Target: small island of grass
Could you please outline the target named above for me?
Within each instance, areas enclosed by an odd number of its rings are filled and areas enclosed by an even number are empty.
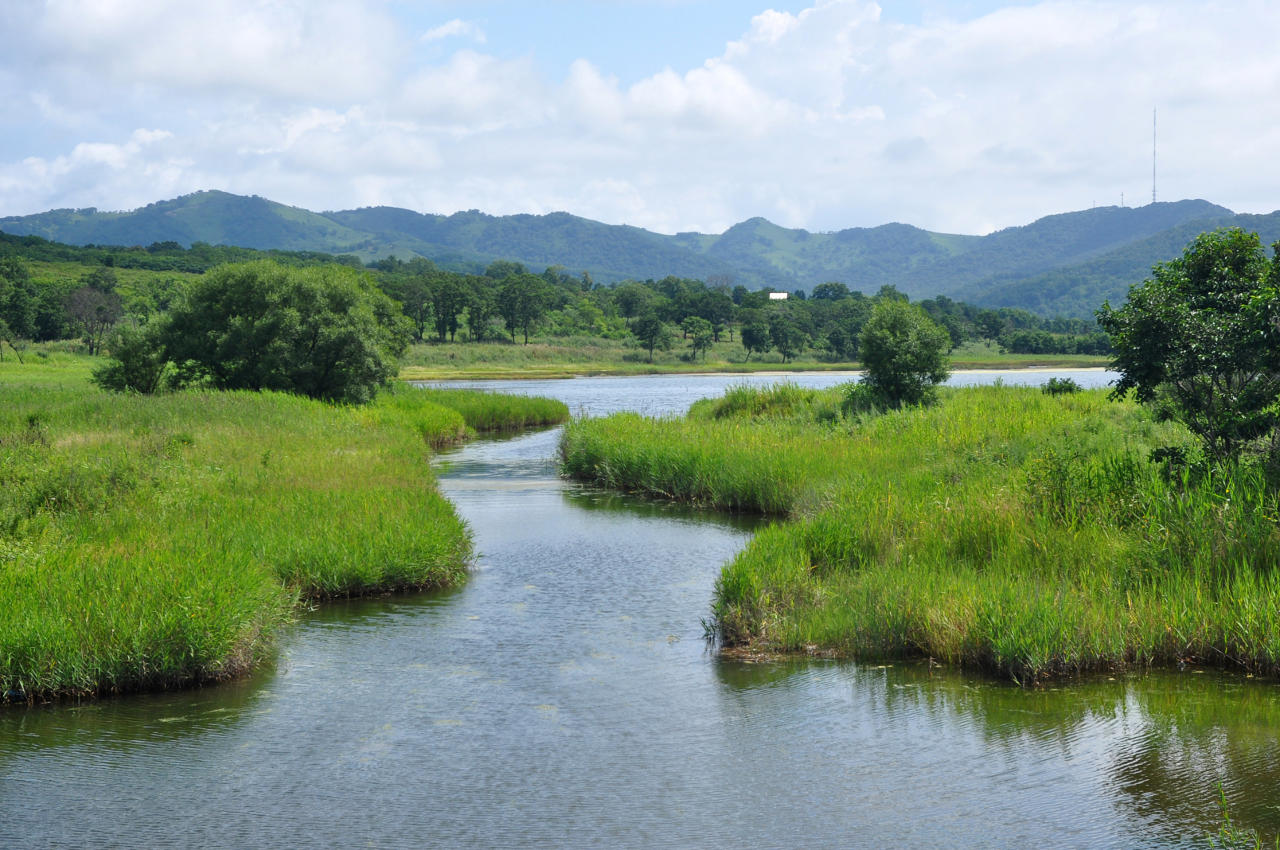
[[[1158,266],[1118,310],[1105,305],[1099,315],[1115,346],[1120,379],[1111,395],[1059,380],[1039,389],[1002,386],[937,390],[944,368],[919,354],[935,331],[905,306],[874,313],[864,337],[864,354],[885,356],[861,383],[819,392],[784,384],[769,389],[735,388],[718,400],[696,404],[685,418],[657,420],[628,415],[573,422],[562,441],[563,469],[574,477],[637,492],[788,519],[761,532],[719,577],[713,607],[715,634],[726,647],[751,651],[813,652],[865,658],[922,657],[989,670],[1019,680],[1129,666],[1209,664],[1270,675],[1280,674],[1280,459],[1280,356],[1275,339],[1280,323],[1280,256],[1268,263],[1256,235],[1233,229],[1204,234],[1188,246],[1182,258]]]

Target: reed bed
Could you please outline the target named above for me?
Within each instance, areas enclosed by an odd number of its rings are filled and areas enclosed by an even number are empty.
[[[463,413],[418,394],[395,394],[362,408],[339,407],[283,394],[194,392],[148,397],[108,394],[52,371],[42,384],[27,366],[25,380],[0,384],[0,605],[0,695],[9,700],[31,700],[170,687],[238,675],[269,654],[274,633],[294,616],[298,605],[325,598],[447,586],[462,582],[472,550],[468,528],[434,486],[429,447],[460,439],[468,431]]]
[[[406,397],[419,397],[424,400],[456,411],[461,415],[467,426],[478,431],[504,431],[558,424],[569,419],[568,405],[556,399],[473,390],[433,388],[409,389],[401,388],[389,398],[397,402]]]
[[[1191,443],[1175,425],[1155,422],[1138,406],[1107,401],[1103,390],[1054,397],[1026,388],[987,387],[945,391],[938,406],[824,423],[797,406],[793,418],[750,415],[715,418],[710,407],[686,419],[648,420],[630,414],[570,423],[562,443],[566,473],[603,484],[723,508],[758,511],[789,518],[759,533],[719,577],[713,609],[715,627],[723,644],[768,651],[809,651],[868,658],[921,657],[984,669],[1021,681],[1133,665],[1211,664],[1267,674],[1280,674],[1280,502],[1258,470],[1238,469],[1170,478],[1146,457],[1155,446]],[[725,407],[752,409],[742,398]]]

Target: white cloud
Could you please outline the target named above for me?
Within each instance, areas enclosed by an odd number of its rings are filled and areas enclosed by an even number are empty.
[[[404,81],[397,106],[429,127],[444,128],[469,135],[518,126],[536,126],[546,118],[551,108],[546,91],[529,61],[524,59],[506,61],[469,50],[459,50],[445,65],[420,71]]]
[[[664,230],[718,230],[755,214],[819,230],[903,220],[936,229],[969,232],[1022,223],[1047,213],[1150,196],[1150,108],[1161,108],[1161,198],[1203,197],[1253,212],[1280,207],[1280,177],[1273,164],[1280,128],[1269,105],[1280,101],[1280,56],[1271,43],[1280,26],[1280,5],[1257,0],[1226,3],[1060,0],[1008,8],[971,21],[930,20],[915,27],[892,22],[865,0],[821,0],[797,14],[769,10],[742,22],[742,35],[693,68],[668,68],[656,44],[652,74],[625,86],[604,60],[566,62],[563,77],[549,78],[533,58],[540,45],[500,51],[474,23],[457,18],[427,31],[394,20],[395,5],[375,0],[223,0],[180,8],[160,0],[18,0],[0,14],[7,91],[31,92],[7,122],[0,186],[8,214],[65,205],[117,208],[206,187],[249,192],[317,209],[386,202],[439,213],[476,207],[496,213],[561,210]],[[20,120],[39,120],[39,133],[21,133]],[[134,130],[162,126],[159,137]]]
[[[223,0],[177,4],[163,0],[50,0],[29,24],[28,33],[39,41],[43,53],[57,64],[79,65],[108,75],[121,85],[146,84],[169,90],[223,90],[286,97],[309,97],[323,101],[371,95],[390,81],[391,63],[404,47],[393,21],[375,5],[327,0]]]

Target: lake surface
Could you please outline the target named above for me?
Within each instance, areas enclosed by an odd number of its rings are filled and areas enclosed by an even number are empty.
[[[803,660],[758,665],[721,660],[706,647],[702,626],[719,566],[747,542],[753,520],[650,503],[560,481],[553,461],[558,431],[472,443],[438,458],[441,486],[472,527],[480,555],[471,581],[453,592],[324,605],[284,635],[277,664],[241,682],[180,693],[0,712],[0,837],[28,846],[743,847],[1201,847],[1218,825],[1217,786],[1221,781],[1237,822],[1275,834],[1280,822],[1280,686],[1208,671],[1103,678],[1034,690],[915,664],[879,665]],[[627,407],[654,414],[675,412],[734,383],[777,380],[760,376],[655,376],[485,383],[488,387],[561,397],[577,412],[597,414]],[[958,381],[1040,382],[1055,374],[1098,386],[1114,376],[1088,371],[966,375]],[[849,376],[824,374],[791,377],[810,386],[838,383]]]

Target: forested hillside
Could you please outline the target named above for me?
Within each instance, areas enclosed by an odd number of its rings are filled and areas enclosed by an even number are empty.
[[[821,234],[781,227],[757,217],[717,234],[684,233],[668,236],[625,225],[608,225],[568,214],[493,216],[474,210],[443,216],[387,207],[316,213],[263,199],[210,191],[156,203],[135,211],[57,210],[35,215],[0,218],[0,231],[82,245],[201,247],[205,255],[219,246],[346,254],[366,263],[389,257],[429,259],[439,268],[476,275],[501,259],[536,268],[560,266],[568,273],[603,283],[674,276],[754,289],[812,292],[820,284],[839,281],[852,290],[872,292],[887,284],[915,299],[946,296],[989,307],[1015,307],[1043,315],[1088,318],[1105,299],[1116,301],[1156,263],[1177,255],[1195,234],[1224,225],[1259,231],[1265,242],[1280,238],[1280,218],[1237,214],[1206,201],[1190,200],[1135,207],[1107,207],[1055,215],[980,237],[937,233],[898,223]],[[142,259],[147,250],[112,249],[119,266],[124,255]]]

